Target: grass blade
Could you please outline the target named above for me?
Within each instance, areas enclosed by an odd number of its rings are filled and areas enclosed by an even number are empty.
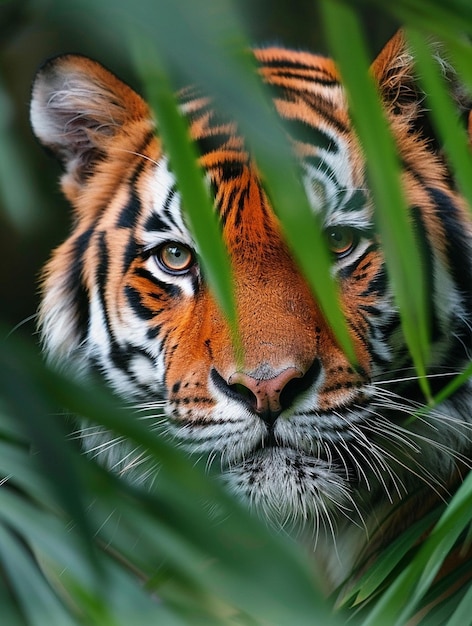
[[[369,600],[373,597],[384,587],[384,583],[397,567],[411,549],[416,545],[418,541],[431,527],[433,523],[437,521],[441,511],[435,509],[428,515],[419,520],[413,524],[382,551],[375,561],[367,569],[358,582],[351,588],[348,581],[348,593],[342,597],[339,603],[340,606],[355,606]],[[362,571],[363,565],[361,562],[360,568]]]
[[[472,474],[469,474],[460,487],[431,533],[414,558],[406,567],[378,601],[364,622],[362,626],[375,626],[380,623],[386,626],[394,625],[398,626],[403,625],[414,612],[429,588],[439,570],[444,559],[450,551],[458,538],[470,523],[470,512],[472,508]]]
[[[189,139],[186,123],[178,111],[178,105],[174,97],[172,88],[164,73],[160,71],[156,60],[149,62],[149,55],[136,40],[135,45],[137,52],[137,65],[147,91],[148,101],[155,112],[158,120],[159,131],[174,172],[176,174],[184,208],[201,257],[205,275],[223,312],[234,331],[236,327],[236,313],[229,260],[221,235],[214,208],[203,180],[203,175],[198,166],[198,159],[196,151]]]
[[[472,607],[472,585],[471,585],[458,604],[449,619],[445,622],[445,626],[471,626],[472,624],[471,605]]]
[[[72,626],[77,623],[68,613],[49,585],[32,557],[14,534],[0,524],[0,559],[28,624],[32,626],[43,626],[47,624],[53,626]]]
[[[425,284],[423,266],[401,184],[399,163],[385,117],[382,110],[376,88],[368,72],[368,60],[364,38],[361,32],[360,23],[353,9],[343,3],[324,0],[321,5],[328,39],[340,68],[349,99],[354,123],[366,155],[366,164],[370,186],[376,209],[375,213],[388,268],[400,313],[403,331],[425,395],[430,398],[429,387],[425,375],[429,352],[429,317],[426,305]]]
[[[412,48],[417,65],[419,79],[427,95],[426,102],[431,118],[441,140],[450,165],[454,172],[455,179],[460,190],[472,205],[472,159],[469,142],[465,129],[461,125],[458,116],[457,107],[453,103],[447,91],[439,63],[433,57],[434,50],[427,44],[423,35],[417,30],[410,27],[407,31],[407,38]]]

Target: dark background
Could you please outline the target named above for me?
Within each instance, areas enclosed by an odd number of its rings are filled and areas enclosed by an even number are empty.
[[[50,252],[64,237],[70,225],[69,210],[59,191],[58,184],[59,166],[47,156],[36,142],[29,129],[28,112],[30,86],[36,70],[45,58],[66,52],[78,52],[96,58],[139,90],[139,84],[131,69],[115,58],[96,34],[92,36],[83,25],[75,28],[73,18],[69,19],[65,8],[58,17],[51,2],[47,0],[0,0],[0,320],[7,326],[1,333],[14,331],[32,337],[35,332],[34,314],[38,303],[38,281],[40,270]],[[327,53],[315,0],[235,0],[250,40],[255,43],[283,43],[289,46]],[[372,59],[398,26],[380,13],[368,8],[361,12]],[[65,7],[74,7],[74,0],[64,0]]]

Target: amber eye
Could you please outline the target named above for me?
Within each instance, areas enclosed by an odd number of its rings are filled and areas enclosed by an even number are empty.
[[[327,229],[326,232],[326,237],[329,250],[339,258],[342,258],[348,255],[352,251],[356,244],[356,236],[355,232],[352,228],[345,226],[335,226]]]
[[[161,268],[165,271],[172,274],[182,274],[188,271],[194,263],[194,256],[191,250],[185,245],[174,242],[170,242],[163,245],[159,248],[155,254],[156,259]]]

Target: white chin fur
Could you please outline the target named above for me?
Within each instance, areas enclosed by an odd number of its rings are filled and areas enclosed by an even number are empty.
[[[320,523],[324,524],[335,509],[347,511],[352,510],[352,499],[344,479],[336,473],[327,461],[321,460],[290,448],[269,448],[259,450],[239,463],[228,468],[223,474],[223,478],[230,491],[274,524],[283,526],[304,524],[309,520],[316,528]]]

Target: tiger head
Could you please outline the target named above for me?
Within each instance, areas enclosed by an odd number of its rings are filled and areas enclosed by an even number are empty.
[[[44,272],[40,323],[45,349],[52,359],[80,371],[98,371],[127,402],[150,411],[149,423],[166,431],[181,447],[218,465],[230,490],[281,524],[291,519],[316,525],[319,520],[366,518],[377,506],[401,500],[414,490],[433,491],[449,481],[459,460],[470,455],[470,385],[465,385],[440,406],[416,420],[408,420],[424,403],[403,335],[374,218],[362,151],[354,131],[339,72],[332,60],[307,53],[269,47],[254,51],[260,74],[272,92],[274,108],[282,119],[299,163],[307,193],[319,215],[332,256],[332,267],[357,360],[354,367],[341,350],[289,248],[245,140],[235,123],[213,108],[211,100],[192,90],[183,93],[181,106],[212,193],[232,268],[242,358],[236,358],[231,331],[207,284],[180,199],[178,183],[161,144],[151,110],[140,96],[99,64],[76,54],[57,57],[41,68],[33,85],[31,119],[35,135],[63,163],[62,188],[75,213],[71,235],[55,251]],[[464,201],[456,190],[438,142],[434,138],[413,73],[413,62],[400,34],[388,44],[372,66],[400,157],[403,184],[427,270],[432,339],[429,373],[433,390],[439,389],[468,362],[472,349],[472,282],[471,227]],[[110,467],[139,481],[152,478],[153,468],[146,466],[144,453],[103,430],[83,428],[83,446]]]

